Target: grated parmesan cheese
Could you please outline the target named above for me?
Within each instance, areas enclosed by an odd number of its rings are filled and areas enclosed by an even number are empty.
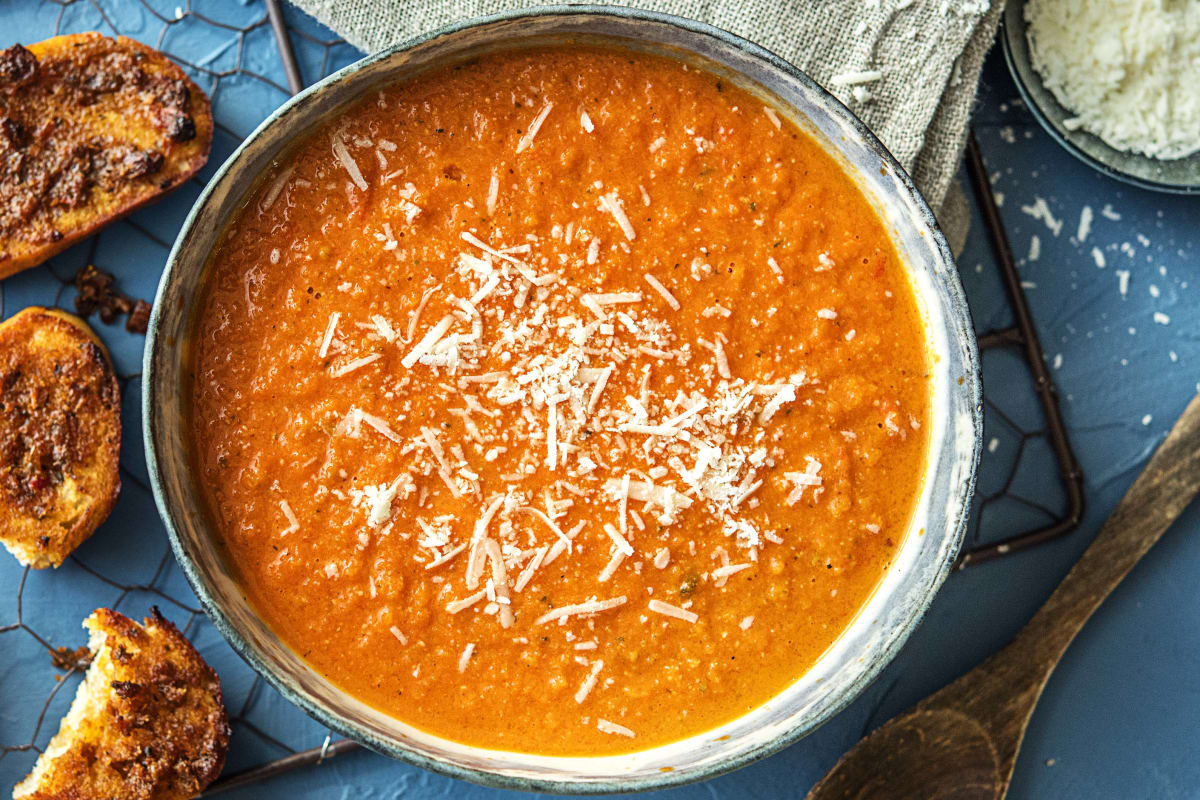
[[[644,278],[651,287],[662,296],[672,310],[678,311],[681,307],[677,299],[656,277],[649,273],[645,273]]]
[[[333,312],[331,315],[325,331],[319,351],[319,357],[323,359],[327,356],[330,345],[333,339],[340,316],[340,312]]]
[[[810,456],[806,456],[807,465],[805,472],[784,472],[784,478],[793,484],[793,488],[785,500],[786,505],[792,506],[802,498],[805,487],[820,487],[823,481],[819,474],[823,464]]]
[[[1021,206],[1021,211],[1035,219],[1039,219],[1044,221],[1048,229],[1057,237],[1061,232],[1063,225],[1063,219],[1055,217],[1046,201],[1043,197],[1035,195],[1034,204]]]
[[[460,657],[458,664],[458,671],[461,673],[465,672],[475,648],[475,643],[468,643],[464,649]]]
[[[282,512],[289,523],[289,527],[280,532],[283,535],[287,535],[296,531],[299,529],[298,521],[289,504],[286,500],[281,500],[280,505]]]
[[[369,365],[383,356],[379,353],[375,353],[370,355],[359,358],[343,364],[331,371],[331,376],[336,378],[343,376],[360,368]]]
[[[628,556],[634,555],[634,549],[620,532],[609,523],[604,523],[603,528],[612,540],[619,551]]]
[[[635,241],[636,233],[626,214],[622,203],[617,193],[614,191],[600,197],[599,207],[611,215],[628,241]]]
[[[535,620],[535,625],[539,625],[573,616],[592,614],[622,606],[628,601],[625,595],[607,600],[591,600],[580,603],[560,607],[548,612]]]
[[[621,735],[631,738],[635,738],[635,733],[630,729],[626,727],[598,717],[596,725],[599,730],[604,733]]]
[[[694,623],[700,618],[696,613],[664,602],[656,599],[651,599],[647,605],[650,611],[690,623]]]
[[[835,87],[839,87],[859,85],[878,81],[882,79],[883,73],[878,70],[858,70],[844,72],[833,76],[830,80],[830,84]]]
[[[1084,243],[1090,233],[1093,220],[1093,211],[1090,205],[1084,205],[1081,210],[1080,217],[1077,229],[1076,239],[1079,244]]]
[[[593,664],[589,673],[574,696],[576,704],[582,704],[596,684],[598,675],[604,666],[603,660],[597,660]]]
[[[538,132],[553,107],[552,103],[546,102],[520,139],[516,148],[516,153],[520,154],[532,146],[534,138]]]
[[[1163,159],[1176,159],[1200,151],[1200,3],[1190,0],[1175,3],[1170,0],[1031,0],[1024,5],[1032,63],[1058,101],[1075,115],[1063,123],[1070,130],[1085,129],[1115,148]]]
[[[335,156],[344,167],[355,185],[364,192],[368,186],[357,164],[349,153],[339,133],[332,138],[332,146]]]

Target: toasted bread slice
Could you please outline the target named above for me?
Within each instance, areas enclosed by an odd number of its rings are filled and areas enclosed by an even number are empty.
[[[119,461],[121,432],[119,388],[106,349],[84,321],[58,309],[31,307],[0,324],[0,541],[23,564],[39,568],[57,566],[107,518],[120,492]]]
[[[40,263],[116,219],[153,200],[190,178],[206,162],[214,130],[209,100],[181,69],[160,53],[126,37],[114,39],[92,32],[54,37],[26,48],[18,44],[0,52],[0,278]]]
[[[29,775],[13,789],[13,800],[185,800],[201,792],[221,771],[227,750],[230,731],[218,678],[183,635],[155,609],[143,626],[112,610],[100,608],[83,623],[89,630],[92,662],[59,729]]]

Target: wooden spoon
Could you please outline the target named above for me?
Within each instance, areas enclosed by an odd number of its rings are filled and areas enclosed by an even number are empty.
[[[1082,557],[1043,606],[1009,645],[951,684],[884,724],[853,747],[809,793],[807,800],[917,798],[968,800],[1001,800],[1007,792],[1024,733],[1047,680],[1072,640],[1097,608],[1193,499],[1200,487],[1200,398],[1197,394]]]

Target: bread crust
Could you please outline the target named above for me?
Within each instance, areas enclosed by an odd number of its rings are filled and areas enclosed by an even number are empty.
[[[210,104],[203,92],[168,57],[134,40],[88,32],[54,37],[25,48],[18,44],[0,52],[0,279],[41,263],[111,222],[156,199],[189,179],[206,162],[214,130]]]
[[[0,324],[0,541],[21,563],[35,568],[56,567],[93,532],[112,510],[120,491],[121,400],[119,387],[105,347],[83,320],[59,309],[29,307]]]
[[[230,731],[218,677],[181,633],[155,609],[142,625],[110,609],[100,608],[83,623],[91,632],[92,663],[61,726],[30,774],[12,790],[15,800],[186,800],[201,792],[219,775],[225,761]]]

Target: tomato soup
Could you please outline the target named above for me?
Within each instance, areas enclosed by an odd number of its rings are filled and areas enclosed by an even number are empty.
[[[887,570],[909,527],[926,465],[930,383],[927,337],[906,272],[876,210],[837,160],[783,114],[725,79],[678,61],[602,47],[557,47],[492,54],[376,92],[296,145],[248,199],[214,253],[191,344],[190,432],[200,481],[231,564],[252,603],[282,639],[322,674],[358,698],[422,730],[471,745],[550,755],[608,755],[643,749],[710,730],[759,706],[801,676],[850,624]]]

